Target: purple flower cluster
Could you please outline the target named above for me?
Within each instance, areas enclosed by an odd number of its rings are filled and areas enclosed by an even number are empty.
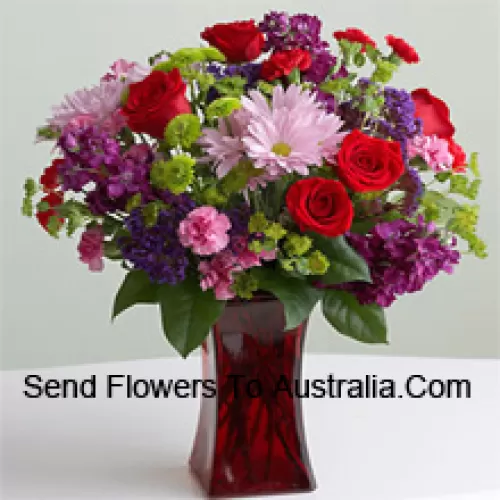
[[[266,50],[285,50],[293,48],[300,48],[314,53],[324,51],[328,48],[328,43],[321,40],[320,35],[322,23],[318,17],[305,14],[297,14],[291,16],[284,12],[272,11],[265,15],[263,21],[259,24],[259,28],[266,36]]]
[[[106,175],[108,170],[120,162],[120,144],[105,132],[94,126],[81,129],[74,127],[66,127],[58,141],[58,145],[64,154],[64,162],[58,166],[58,173],[62,180],[63,191],[71,190],[79,193],[85,185],[92,181],[98,182],[100,178]]]
[[[150,226],[145,221],[141,208],[134,209],[124,223],[130,235],[118,239],[118,244],[125,259],[133,264],[135,269],[140,269],[146,272],[152,281],[158,283],[167,283],[173,285],[184,280],[189,263],[188,250],[181,245],[177,233],[179,223],[185,218],[187,214],[195,208],[195,203],[185,194],[177,196],[166,192],[163,197],[169,208],[160,210],[155,224]]]
[[[326,79],[331,68],[335,66],[336,58],[329,51],[329,43],[321,39],[322,22],[318,17],[305,14],[288,15],[287,13],[272,11],[264,17],[263,21],[259,24],[259,28],[266,36],[266,50],[275,50],[279,51],[297,48],[310,52],[312,59],[312,64],[309,70],[304,75],[306,80],[317,84],[322,82]],[[348,75],[343,67],[340,72],[333,76],[334,78]]]
[[[64,155],[64,161],[58,168],[58,173],[62,179],[63,191],[71,190],[79,193],[90,183],[94,184],[92,191],[87,193],[86,200],[92,212],[96,215],[102,215],[107,212],[123,208],[128,198],[137,193],[143,193],[143,198],[147,198],[151,190],[148,176],[153,158],[153,152],[147,144],[133,144],[126,153],[121,152],[119,142],[97,127],[92,126],[82,129],[66,128],[59,139],[58,144]]]
[[[243,242],[246,249],[249,234],[248,231],[248,226],[251,214],[250,208],[247,204],[243,204],[229,209],[224,212],[231,222],[231,228],[228,233],[230,237],[230,248],[237,254],[244,250],[241,247]]]
[[[423,182],[422,181],[417,170],[413,168],[409,167],[398,182],[398,187],[402,190],[406,192],[406,194],[401,203],[401,209],[404,214],[411,217],[416,211],[420,203],[424,190]]]
[[[420,120],[415,118],[415,106],[410,93],[403,89],[400,90],[392,87],[385,87],[384,92],[384,104],[383,117],[376,122],[378,131],[384,136],[400,142],[405,162],[407,158],[407,140],[421,132],[422,125]]]
[[[339,288],[354,293],[361,304],[376,303],[384,308],[390,306],[399,295],[416,292],[422,289],[425,284],[432,279],[441,271],[451,274],[455,265],[459,263],[460,253],[454,249],[456,243],[455,239],[449,246],[442,243],[435,231],[435,224],[426,224],[420,216],[416,224],[402,219],[377,224],[367,235],[349,234],[348,240],[351,245],[368,263],[371,273],[373,284],[357,282],[340,285]]]

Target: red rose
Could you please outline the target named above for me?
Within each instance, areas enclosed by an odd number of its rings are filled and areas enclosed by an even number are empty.
[[[384,190],[396,182],[404,172],[405,167],[399,142],[386,140],[366,135],[356,129],[346,136],[337,155],[337,173],[341,181],[355,192],[367,192]]]
[[[127,120],[128,125],[133,132],[146,133],[158,139],[163,138],[166,125],[177,115],[191,113],[191,106],[185,95],[186,87],[177,68],[167,73],[160,71],[153,71],[143,80],[130,85],[127,101],[122,111]]]
[[[467,169],[467,158],[465,153],[461,146],[455,142],[453,138],[448,138],[449,152],[454,157],[452,168],[453,172],[458,173],[465,173]]]
[[[415,49],[403,39],[396,37],[393,35],[387,35],[385,38],[387,43],[393,50],[395,54],[409,64],[418,63],[420,60],[419,56]]]
[[[286,203],[291,216],[302,232],[309,230],[330,237],[334,237],[344,234],[351,226],[353,215],[353,207],[350,199],[343,185],[335,180],[316,177],[301,179],[293,184],[286,194]]]
[[[365,45],[371,45],[373,48],[377,48],[376,42],[364,32],[357,28],[348,28],[344,31],[336,31],[332,34],[337,41],[346,40],[352,43],[360,43],[363,45],[362,52],[365,52]]]
[[[294,68],[298,68],[302,72],[308,70],[312,63],[312,59],[310,53],[301,49],[292,49],[290,50],[278,51],[272,54],[269,60],[265,61],[262,65],[261,70],[261,77],[266,80],[270,81],[275,80],[284,76],[288,76]]]
[[[443,139],[449,139],[454,135],[455,129],[450,120],[450,112],[448,107],[445,102],[430,93],[428,89],[420,88],[413,91],[411,94],[415,107],[415,116],[423,121],[423,134],[429,136],[434,134]]]
[[[57,212],[53,208],[62,204],[64,199],[63,193],[59,192],[51,192],[43,197],[40,201],[45,202],[50,206],[49,210],[43,212],[37,211],[36,216],[41,226],[42,226],[46,231],[50,220],[52,216],[56,216]],[[60,218],[58,219],[60,227],[64,222],[64,218]]]
[[[45,192],[53,191],[55,189],[60,185],[58,175],[58,167],[65,161],[61,159],[54,159],[50,167],[45,168],[44,172],[40,178],[40,184],[42,185]]]
[[[253,20],[228,23],[222,23],[206,28],[200,36],[211,45],[215,47],[225,55],[228,62],[233,63],[251,61],[259,57],[264,47],[265,41],[263,33],[259,31]]]

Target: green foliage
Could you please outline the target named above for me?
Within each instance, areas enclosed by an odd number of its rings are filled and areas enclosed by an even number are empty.
[[[426,221],[433,221],[446,226],[452,217],[454,213],[460,206],[458,202],[451,198],[445,196],[444,194],[437,191],[429,190],[425,192],[425,193],[422,199],[421,209],[422,209],[424,217]]]
[[[269,225],[264,231],[265,236],[274,242],[276,242],[280,240],[287,234],[287,230],[279,223],[275,222],[273,222],[269,224]]]
[[[327,257],[331,264],[326,274],[321,279],[322,283],[330,285],[356,281],[371,282],[371,275],[367,263],[347,242],[343,236],[334,238],[330,238],[314,234],[310,234],[313,241],[314,248],[321,251]]]
[[[395,71],[397,70],[398,66],[393,63],[383,59],[379,59],[376,63],[376,67],[371,77],[371,81],[383,84],[388,83],[392,78]]]
[[[28,177],[24,184],[24,195],[22,203],[21,211],[22,215],[29,217],[33,217],[33,196],[37,193],[38,189],[37,185],[34,179]]]
[[[315,250],[308,256],[307,263],[308,269],[311,275],[324,275],[328,270],[330,266],[330,263],[327,257],[319,250]]]
[[[479,167],[478,162],[478,154],[477,152],[473,152],[470,157],[470,158],[468,166],[470,170],[474,175],[475,177],[479,177],[480,175]]]
[[[168,145],[173,148],[177,147],[181,147],[188,150],[192,144],[201,136],[201,126],[199,118],[193,114],[182,114],[177,116],[169,122],[165,130],[165,138]]]
[[[219,117],[226,117],[233,113],[233,112],[241,107],[241,103],[239,99],[232,97],[224,97],[217,99],[208,105],[205,112],[207,120],[211,120]]]
[[[160,189],[168,189],[173,193],[178,195],[184,192],[194,179],[194,166],[196,162],[194,159],[186,155],[178,155],[167,161],[158,161],[152,164],[150,175],[152,185]]]
[[[272,84],[268,82],[261,80],[260,79],[257,83],[257,87],[259,91],[268,96],[271,96],[274,90],[275,85]]]
[[[138,270],[133,270],[126,274],[125,278],[116,295],[112,312],[112,319],[115,319],[120,313],[137,304],[152,304],[157,302],[158,289],[158,285],[152,282],[149,277],[144,271]]]
[[[480,179],[475,179],[470,183],[465,175],[461,175],[455,174],[450,179],[450,193],[459,194],[471,200],[475,200],[477,198],[481,181]]]
[[[372,46],[371,44],[366,44],[365,47],[365,53],[367,57],[371,62],[375,64],[382,55],[380,51]]]
[[[465,204],[460,206],[454,211],[453,216],[448,223],[447,228],[450,231],[456,234],[463,239],[469,244],[469,251],[478,257],[483,258],[487,257],[486,246],[483,240],[480,239],[476,234],[479,215],[479,207],[476,205],[471,205]]]
[[[162,209],[165,208],[165,204],[160,201],[152,201],[144,206],[142,209],[142,215],[146,226],[151,227],[157,223],[159,214]]]
[[[243,95],[245,91],[246,79],[241,76],[234,76],[222,78],[214,83],[214,86],[220,95],[227,97],[239,98]]]
[[[359,52],[354,56],[353,60],[354,64],[358,67],[360,67],[364,66],[366,62],[366,58],[364,54],[360,52]]]
[[[382,344],[387,343],[387,330],[385,316],[383,309],[376,304],[364,305],[359,304],[355,296],[347,292],[336,290],[329,290],[324,293],[322,304],[323,313],[328,322],[341,334],[359,341],[370,344]]]
[[[49,235],[55,238],[59,238],[59,233],[62,227],[62,224],[60,218],[56,215],[52,215],[49,219],[47,226],[47,231]]]
[[[301,279],[287,276],[280,272],[269,268],[254,268],[250,271],[257,280],[259,285],[259,289],[272,293],[283,303],[285,311],[286,329],[291,329],[296,327],[309,317],[311,311],[322,295],[322,291],[312,287],[305,281]]]
[[[244,299],[251,299],[253,296],[253,292],[258,291],[258,282],[256,278],[249,272],[241,272],[236,275],[233,283],[231,287],[232,291],[238,296]]]
[[[162,323],[165,336],[170,343],[182,356],[186,357],[203,342],[212,327],[224,310],[225,302],[216,300],[212,290],[202,291],[197,279],[193,276],[188,276],[184,281],[174,286],[166,284],[160,285],[158,291],[158,298],[160,305]]]
[[[294,233],[290,233],[287,237],[283,246],[284,250],[289,257],[299,257],[307,253],[312,245],[312,240],[308,236],[304,236]]]
[[[217,206],[221,206],[228,202],[228,198],[218,190],[217,186],[214,185],[206,187],[201,194],[201,199],[202,203],[209,205]]]
[[[159,63],[153,67],[153,70],[168,72],[175,68],[181,68],[196,63],[213,61],[217,61],[221,62],[225,61],[225,58],[221,52],[211,46],[206,48],[182,48],[170,55],[168,60]]]
[[[66,219],[66,232],[67,236],[72,236],[79,228],[84,226],[86,222],[91,216],[89,208],[84,204],[75,200],[68,200],[54,209],[62,217]]]
[[[252,214],[249,220],[248,229],[249,233],[262,233],[269,227],[269,222],[266,218],[263,212],[257,212]]]
[[[49,126],[44,126],[46,127],[41,127],[37,129],[36,136],[38,140],[54,140],[58,139],[60,135],[60,131]]]
[[[252,162],[246,160],[242,160],[226,174],[220,183],[221,191],[226,195],[228,195],[239,192],[245,188],[251,178],[260,176],[265,171],[262,169],[255,168]]]
[[[108,241],[103,243],[104,251],[104,256],[109,259],[112,260],[121,260],[123,257],[121,251],[118,246],[116,240],[111,240],[113,241]]]
[[[125,209],[129,214],[133,209],[140,207],[142,203],[142,197],[141,193],[137,193],[130,197],[127,201]]]

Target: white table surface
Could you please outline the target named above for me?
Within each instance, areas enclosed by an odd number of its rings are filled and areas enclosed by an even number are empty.
[[[2,372],[1,400],[2,434],[1,499],[86,499],[99,500],[204,498],[186,467],[197,421],[200,401],[195,399],[128,399],[121,393],[112,399],[105,398],[104,382],[108,374],[129,374],[136,378],[200,378],[200,358],[161,359],[49,369]],[[309,399],[303,401],[309,449],[319,489],[312,493],[279,497],[284,499],[365,500],[500,500],[500,361],[453,360],[327,355],[306,355],[303,376],[322,379],[333,373],[336,378],[361,378],[367,374],[394,379],[401,385],[411,374],[421,374],[428,378],[469,378],[472,386],[472,399]],[[23,395],[24,379],[27,374],[38,374],[45,378],[83,378],[96,374],[99,386],[97,399],[28,399]]]

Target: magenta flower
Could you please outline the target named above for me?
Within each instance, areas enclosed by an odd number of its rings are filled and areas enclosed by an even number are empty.
[[[226,248],[229,242],[229,237],[228,232],[231,228],[231,223],[228,217],[224,214],[219,213],[214,207],[208,206],[204,206],[195,209],[189,213],[185,219],[179,224],[178,233],[181,244],[185,247],[190,247],[195,254],[205,256],[214,254]]]
[[[77,248],[80,255],[80,260],[89,266],[89,270],[95,272],[103,270],[104,266],[103,258],[104,254],[103,244],[104,240],[104,235],[100,226],[96,226],[88,229],[82,234],[80,242]]]

